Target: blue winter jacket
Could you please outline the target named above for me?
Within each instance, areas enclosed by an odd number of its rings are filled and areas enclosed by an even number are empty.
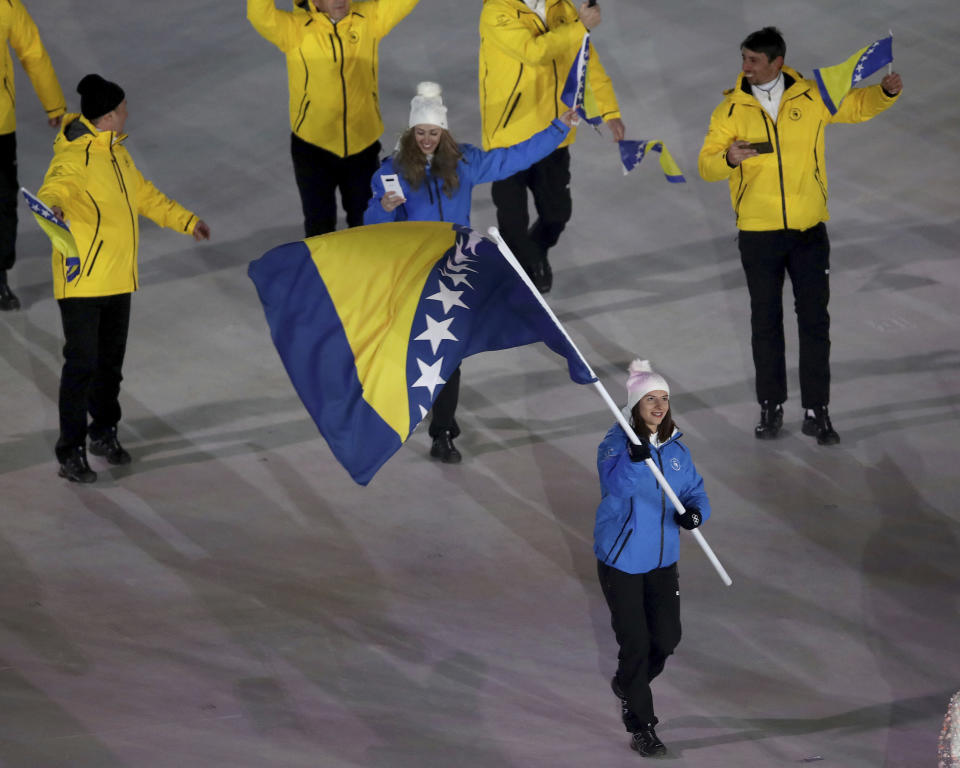
[[[600,561],[626,573],[644,573],[677,562],[679,546],[679,528],[673,518],[673,506],[644,462],[632,462],[628,452],[628,438],[620,426],[615,424],[608,432],[598,449],[598,466],[602,498],[597,511],[594,534],[594,551]],[[660,447],[650,446],[651,456],[685,508],[692,506],[699,509],[705,521],[710,515],[710,505],[700,476],[687,449],[679,440],[681,433],[676,429],[670,439]]]
[[[392,157],[385,160],[371,179],[372,195],[364,215],[364,225],[392,221],[443,221],[469,226],[473,185],[505,179],[529,167],[554,151],[568,135],[570,128],[558,120],[554,120],[549,126],[525,141],[510,147],[485,151],[470,144],[460,144],[459,148],[463,156],[458,164],[459,186],[452,199],[445,194],[442,181],[431,176],[428,164],[426,178],[420,188],[415,190],[395,168]],[[380,175],[397,173],[406,201],[391,212],[386,212],[380,202],[385,193]]]

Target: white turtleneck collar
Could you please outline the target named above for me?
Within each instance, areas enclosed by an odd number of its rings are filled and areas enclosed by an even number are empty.
[[[546,22],[546,0],[524,0],[524,3],[532,10],[538,14],[542,21]]]
[[[782,70],[775,79],[765,84],[751,85],[751,90],[753,95],[763,107],[770,116],[774,122],[776,122],[779,106],[784,90],[784,78]]]

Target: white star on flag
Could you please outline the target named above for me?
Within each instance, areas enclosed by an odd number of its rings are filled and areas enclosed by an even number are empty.
[[[439,301],[443,304],[444,314],[447,314],[453,306],[459,306],[468,309],[467,305],[462,302],[459,298],[465,291],[453,291],[438,280],[439,292],[427,297],[428,300],[435,300]]]
[[[455,318],[448,318],[439,322],[429,315],[425,315],[427,326],[428,329],[415,338],[415,340],[429,341],[433,354],[436,354],[438,347],[443,340],[459,340],[449,331],[449,327]]]
[[[471,230],[465,243],[462,243],[460,238],[458,236],[458,255],[468,253],[476,254],[476,246],[485,239],[477,232],[473,230]],[[456,258],[458,262],[462,259]]]
[[[424,387],[428,389],[432,398],[437,387],[447,383],[440,375],[443,358],[441,357],[431,365],[428,365],[418,358],[417,363],[420,369],[420,377],[410,386],[415,387]]]
[[[455,288],[462,283],[470,288],[474,287],[468,282],[467,276],[456,272],[449,272],[445,269],[441,267],[441,272],[442,276],[452,281]]]

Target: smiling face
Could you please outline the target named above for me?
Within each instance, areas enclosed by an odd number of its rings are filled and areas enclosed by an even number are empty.
[[[783,56],[778,56],[770,61],[764,53],[756,52],[746,48],[741,48],[742,62],[742,69],[745,79],[752,85],[762,85],[770,82],[777,77],[784,63]]]
[[[426,155],[432,155],[436,150],[442,135],[443,129],[439,126],[427,124],[417,124],[413,130],[415,139],[420,150]]]
[[[660,424],[669,411],[669,394],[663,390],[654,390],[645,394],[638,402],[640,419],[646,426],[651,434],[656,432]]]

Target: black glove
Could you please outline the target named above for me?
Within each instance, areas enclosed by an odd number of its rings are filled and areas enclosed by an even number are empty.
[[[628,450],[630,458],[632,462],[642,462],[652,457],[651,456],[648,445],[643,441],[638,445],[628,440]]]
[[[702,522],[702,516],[700,510],[691,506],[686,508],[685,514],[681,514],[674,509],[674,519],[677,525],[687,530],[692,530],[700,526]]]

